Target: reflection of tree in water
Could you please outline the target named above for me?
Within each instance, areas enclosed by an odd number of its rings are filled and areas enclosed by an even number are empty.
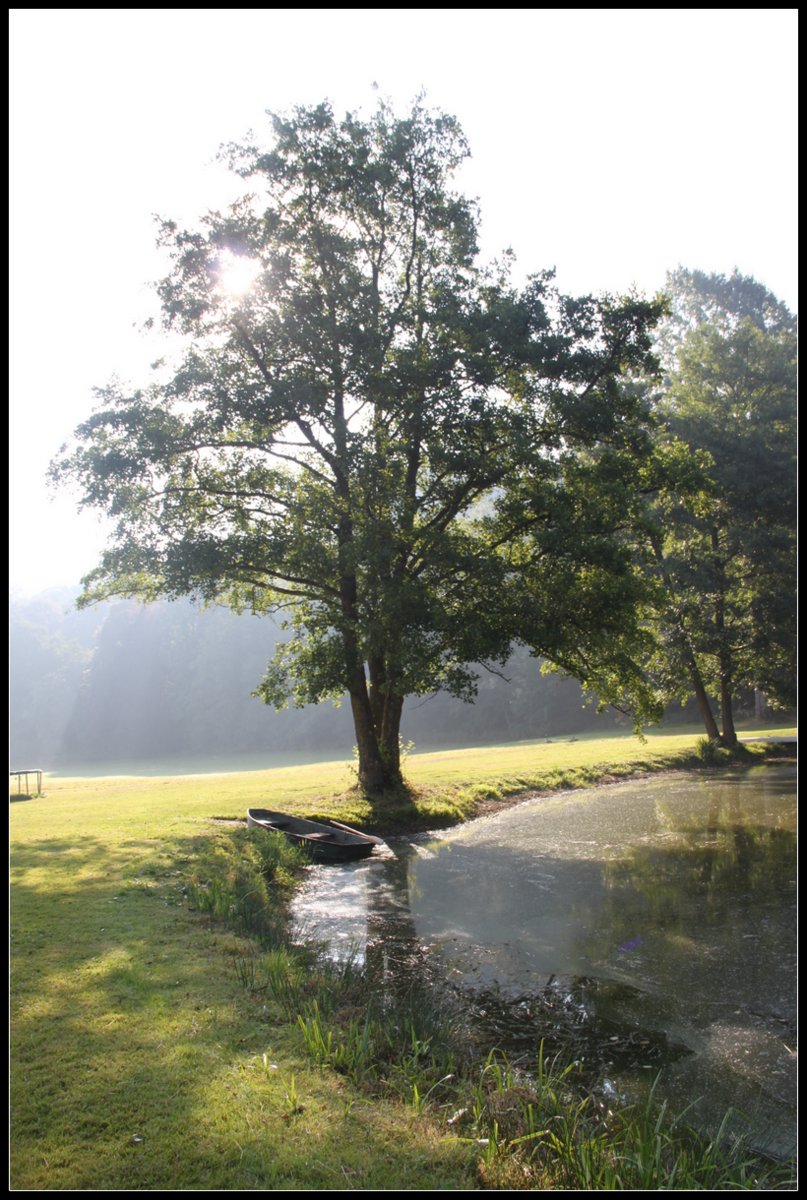
[[[745,789],[727,786],[712,790],[702,816],[694,812],[685,820],[670,807],[656,806],[667,833],[662,840],[631,846],[622,859],[602,865],[606,890],[598,923],[587,942],[593,954],[598,934],[611,929],[614,943],[601,954],[604,966],[653,983],[665,998],[671,1028],[686,1028],[704,1052],[669,1075],[677,1099],[692,1097],[714,1075],[714,1086],[707,1088],[707,1106],[719,1096],[752,1114],[759,1145],[787,1143],[795,1109],[794,1053],[797,1045],[796,1002],[796,834],[790,826],[792,813],[785,812],[775,824],[745,802]]]
[[[371,870],[368,876],[365,975],[370,994],[397,1021],[405,1023],[424,1048],[456,1039],[457,1031],[468,1026],[465,1006],[457,1003],[431,953],[431,949],[418,935],[409,904],[409,862],[414,852],[412,846],[401,844],[390,858],[386,859],[382,869]]]
[[[702,1087],[733,1096],[741,1084],[761,1103],[749,1062],[764,1062],[770,1079],[781,1065],[777,1054],[795,1048],[795,839],[788,806],[766,806],[763,816],[747,791],[723,784],[690,800],[686,795],[655,802],[657,833],[622,849],[620,857],[605,862],[598,853],[581,859],[534,850],[515,841],[476,848],[470,841],[417,845],[424,862],[413,872],[415,845],[395,844],[395,856],[368,873],[367,968],[375,989],[389,997],[409,995],[424,1012],[435,999],[451,1001],[465,1037],[466,1051],[482,1060],[495,1045],[529,1071],[544,1041],[544,1058],[582,1059],[586,1086],[606,1076],[619,1088],[652,1080],[663,1067],[663,1087],[680,1085],[685,1101]],[[552,954],[530,957],[545,928],[531,918],[536,911],[549,924],[548,947],[555,917],[573,940],[563,949],[565,975],[550,976]],[[490,962],[504,966],[501,987],[482,986]],[[484,969],[476,973],[466,965],[482,961]],[[498,886],[517,879],[518,889]]]
[[[457,983],[449,978],[442,955],[423,942],[412,919],[410,901],[412,847],[404,846],[378,871],[371,873],[368,890],[366,964],[368,982],[375,994],[419,997],[425,1010],[438,1013],[464,1029],[468,1050],[483,1059],[494,1046],[519,1059],[523,1065],[536,1065],[542,1042],[545,1059],[580,1060],[590,1083],[606,1069],[629,1070],[661,1065],[690,1052],[660,1031],[641,1030],[618,1013],[618,1003],[637,994],[635,989],[612,981],[551,976],[526,994],[513,995],[500,988]]]
[[[366,966],[368,977],[380,990],[397,987],[403,973],[410,975],[419,968],[424,957],[408,902],[408,866],[412,847],[403,846],[389,859],[385,860],[383,870],[371,871],[368,878],[366,950]]]
[[[606,930],[610,935],[610,957],[606,945],[600,945],[600,958],[658,980],[683,1012],[704,1005],[698,1020],[706,1024],[721,1012],[767,1024],[773,1034],[794,1037],[796,945],[795,896],[796,833],[782,825],[754,824],[751,815],[743,812],[741,789],[713,791],[705,817],[682,821],[680,815],[662,813],[675,840],[632,846],[620,860],[602,864],[606,890],[598,920],[587,941],[589,952],[596,953],[596,943]]]
[[[689,926],[694,914],[699,925],[731,921],[741,912],[795,897],[795,832],[785,827],[754,824],[741,812],[737,788],[723,796],[712,795],[706,818],[689,824],[659,808],[660,814],[676,836],[674,841],[630,846],[619,860],[604,863],[604,880],[611,896],[608,913],[614,921],[629,919],[624,892],[639,892],[649,917],[666,929]]]

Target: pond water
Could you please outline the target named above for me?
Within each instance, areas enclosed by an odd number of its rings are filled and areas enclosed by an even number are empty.
[[[740,1111],[757,1147],[784,1157],[795,1148],[796,1030],[796,768],[766,765],[733,773],[675,774],[539,798],[441,834],[390,841],[382,856],[343,867],[314,866],[294,908],[299,935],[326,941],[333,956],[360,956],[369,969],[388,977],[429,970],[460,994],[481,1040],[528,1059],[544,1038],[546,1051],[579,1057],[606,1094],[633,1100],[652,1082],[676,1112],[694,1104],[686,1119],[708,1129],[732,1106]]]

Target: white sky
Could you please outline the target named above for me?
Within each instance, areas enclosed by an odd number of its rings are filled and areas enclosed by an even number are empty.
[[[269,130],[264,112],[331,99],[336,113],[375,106],[374,81],[402,112],[422,88],[428,103],[458,117],[474,155],[457,184],[481,203],[483,257],[512,245],[523,273],[555,266],[560,289],[572,293],[638,288],[652,295],[676,265],[724,273],[739,267],[797,310],[797,14],[796,8],[716,10],[326,9],[12,9],[10,13],[10,578],[13,589],[30,591],[75,582],[96,563],[103,532],[94,514],[77,515],[73,495],[51,499],[43,478],[49,461],[94,404],[91,391],[113,375],[143,383],[155,351],[135,327],[159,309],[148,285],[164,272],[154,242],[153,213],[188,221],[224,202],[231,185],[212,161],[220,143]]]

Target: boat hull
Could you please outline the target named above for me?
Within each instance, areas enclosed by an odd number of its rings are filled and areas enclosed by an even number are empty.
[[[343,862],[359,860],[369,856],[377,845],[381,844],[381,839],[364,834],[335,822],[331,825],[307,820],[271,810],[249,809],[247,815],[247,820],[250,827],[283,833],[289,840],[307,848],[315,860],[326,862]]]

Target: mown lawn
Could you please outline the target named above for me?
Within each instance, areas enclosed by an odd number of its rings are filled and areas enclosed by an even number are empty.
[[[644,745],[632,737],[560,741],[411,757],[406,767],[414,792],[375,812],[349,790],[353,781],[346,763],[227,775],[166,778],[46,779],[44,796],[11,804],[11,1185],[14,1190],[466,1189],[478,1186],[470,1150],[413,1108],[358,1094],[342,1077],[314,1067],[304,1055],[299,1029],[242,987],[236,966],[248,947],[243,940],[189,908],[185,887],[193,865],[227,829],[211,818],[244,816],[250,804],[327,814],[381,828],[418,828],[448,824],[472,813],[481,800],[518,791],[581,784],[599,777],[690,764],[698,734],[652,735]]]
[[[173,819],[159,791],[118,797],[116,821],[109,816],[109,800],[75,804],[58,795],[13,806],[11,917],[12,933],[12,1184],[15,1189],[197,1189],[385,1187],[392,1176],[406,1187],[463,1186],[465,1155],[435,1140],[427,1123],[381,1105],[355,1104],[339,1077],[319,1071],[303,1060],[296,1029],[274,1021],[241,988],[233,967],[245,944],[188,909],[181,891],[184,867],[198,850],[200,818]]]

